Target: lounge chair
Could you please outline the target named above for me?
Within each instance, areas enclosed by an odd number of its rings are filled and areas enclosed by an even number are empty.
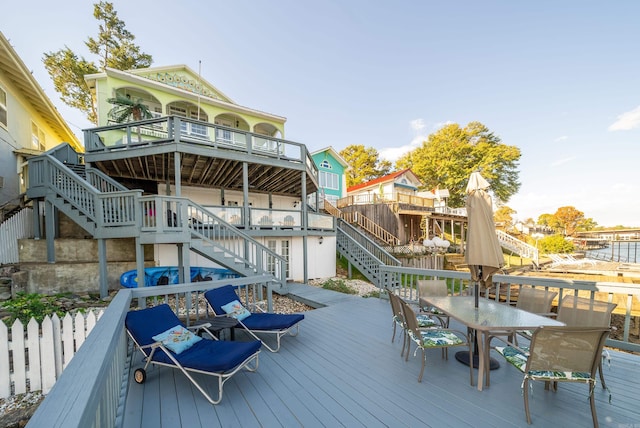
[[[533,380],[545,382],[545,390],[552,386],[555,391],[557,382],[579,382],[587,384],[593,422],[594,427],[598,427],[595,403],[594,388],[596,381],[595,375],[604,343],[611,328],[599,327],[573,327],[562,326],[558,327],[540,327],[535,331],[529,348],[509,346],[495,348],[511,364],[525,374],[521,386],[524,399],[524,405],[527,422],[531,425],[531,419],[529,407],[529,382]]]
[[[202,339],[187,329],[167,304],[128,312],[125,322],[127,332],[143,355],[146,361],[144,368],[139,368],[134,371],[134,380],[141,385],[146,379],[146,370],[150,364],[175,368],[179,369],[198,389],[210,403],[217,404],[222,400],[224,383],[243,368],[253,372],[258,369],[258,356],[261,345],[261,341],[241,342],[234,342]],[[196,381],[189,372],[199,373],[214,376],[218,381],[218,396],[215,400]],[[205,325],[192,327],[192,329],[205,329],[213,339],[213,333],[207,330]]]
[[[211,308],[216,316],[232,316],[239,320],[237,328],[241,328],[248,332],[255,339],[261,340],[255,333],[274,335],[278,344],[274,348],[263,342],[263,344],[270,352],[278,352],[280,348],[282,336],[288,334],[295,337],[299,331],[299,322],[304,319],[304,314],[281,314],[262,312],[250,312],[242,305],[234,287],[230,285],[227,285],[207,291],[204,295]]]

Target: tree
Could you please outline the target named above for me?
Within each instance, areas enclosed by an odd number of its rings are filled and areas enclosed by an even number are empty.
[[[577,227],[577,231],[590,231],[594,230],[598,226],[597,222],[594,221],[593,218],[586,218],[584,219],[578,223]]]
[[[519,148],[502,144],[500,138],[479,122],[472,122],[463,128],[456,124],[449,124],[429,136],[427,140],[419,147],[400,158],[395,165],[397,169],[410,168],[422,181],[426,190],[438,187],[448,189],[450,193],[449,204],[454,207],[464,205],[467,184],[470,174],[474,171],[480,171],[482,175],[491,185],[490,191],[499,203],[504,203],[520,189],[517,168],[521,153]]]
[[[133,43],[135,36],[125,29],[125,23],[119,19],[112,3],[101,1],[94,5],[94,17],[100,21],[98,34],[96,38],[89,37],[85,43],[90,53],[97,55],[100,59],[98,65],[76,54],[67,46],[59,51],[44,53],[43,63],[53,81],[55,90],[60,93],[61,100],[71,107],[81,110],[92,123],[97,124],[97,115],[90,91],[84,79],[84,75],[97,73],[107,67],[124,70],[149,67],[152,63],[152,56],[141,52],[139,47]]]
[[[392,166],[389,161],[380,159],[378,151],[374,148],[365,148],[364,145],[351,145],[339,152],[339,153],[349,165],[346,178],[347,183],[347,187],[353,186],[362,183],[381,177],[390,173]]]
[[[513,222],[513,214],[517,213],[516,211],[505,205],[499,208],[495,211],[494,216],[494,220],[497,227],[500,223],[505,231],[510,231]]]
[[[117,96],[117,97],[107,99],[108,102],[115,106],[108,113],[109,117],[118,123],[122,123],[131,116],[134,120],[138,120],[152,118],[152,114],[148,106],[144,103],[142,99],[133,100],[128,97]]]
[[[578,224],[584,220],[584,213],[578,210],[572,206],[559,207],[554,216],[558,222],[564,230],[565,236],[572,236],[575,232]]]
[[[575,248],[573,244],[565,239],[563,235],[553,235],[541,239],[539,242],[540,251],[547,254],[569,253],[573,252]]]

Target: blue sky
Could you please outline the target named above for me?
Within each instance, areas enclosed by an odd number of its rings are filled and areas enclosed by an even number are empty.
[[[144,51],[153,55],[155,66],[186,64],[196,71],[201,60],[201,76],[239,104],[287,117],[285,138],[306,144],[312,152],[330,145],[339,151],[352,143],[373,147],[392,161],[447,123],[483,122],[504,143],[521,148],[520,174],[521,190],[506,204],[517,212],[515,219],[526,220],[571,204],[602,226],[640,226],[640,152],[640,48],[640,1],[616,1],[395,1],[334,0],[322,1],[197,0],[138,2],[114,0],[115,9]],[[98,23],[92,15],[94,2],[77,0],[54,2],[40,0],[15,2],[0,15],[0,28],[75,132],[90,126],[80,114],[61,104],[41,61],[43,54],[66,46],[92,60],[83,42],[98,32]]]

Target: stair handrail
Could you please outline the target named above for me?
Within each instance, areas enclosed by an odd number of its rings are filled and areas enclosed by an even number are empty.
[[[86,180],[81,177],[56,158],[49,155],[43,155],[29,159],[29,175],[30,185],[27,193],[27,197],[34,198],[45,196],[50,191],[67,202],[99,227],[135,226],[140,213],[136,213],[136,198],[142,195],[142,190],[122,190],[107,192],[101,192]]]
[[[523,241],[516,238],[501,230],[496,229],[496,234],[502,246],[518,253],[520,256],[530,258],[537,264],[539,259],[539,250],[535,247]]]
[[[343,233],[351,238],[361,246],[369,253],[383,264],[393,266],[402,266],[401,262],[373,240],[365,234],[343,219],[337,219],[337,228]]]
[[[222,250],[239,258],[245,263],[245,267],[252,270],[257,274],[264,274],[273,275],[283,287],[286,283],[286,262],[284,258],[257,241],[251,236],[200,205],[185,198],[186,219],[191,234]]]
[[[89,183],[93,186],[100,191],[105,192],[130,191],[130,189],[120,183],[107,175],[101,171],[95,168],[86,168],[86,178]]]

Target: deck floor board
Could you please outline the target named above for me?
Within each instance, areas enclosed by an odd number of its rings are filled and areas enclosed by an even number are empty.
[[[521,389],[522,375],[495,354],[502,367],[491,372],[491,386],[480,392],[469,384],[469,369],[455,360],[454,354],[461,348],[450,348],[448,360],[443,359],[439,350],[429,351],[423,382],[417,383],[421,356],[413,357],[413,347],[408,362],[400,357],[401,339],[397,333],[395,342],[391,344],[392,326],[388,301],[372,298],[337,299],[330,294],[331,303],[326,307],[306,312],[298,337],[284,337],[280,353],[272,353],[263,348],[257,373],[241,372],[225,384],[223,400],[219,405],[210,405],[179,371],[161,367],[150,369],[144,386],[130,381],[123,421],[124,427],[231,426],[382,427],[472,427],[481,426],[526,427]],[[605,377],[613,398],[609,405],[607,392],[598,383],[595,392],[599,422],[602,427],[634,426],[640,422],[640,409],[637,404],[640,381],[640,356],[611,350],[611,367],[604,366]],[[535,383],[530,398],[533,426],[556,426],[561,421],[564,428],[591,426],[591,420],[586,385],[562,384],[557,392],[545,391],[543,383]],[[215,395],[217,387],[208,376],[196,375],[196,379],[206,385],[209,392]],[[246,340],[247,336],[238,331],[237,340]],[[139,359],[131,367],[140,367]],[[473,375],[477,383],[477,369]]]

